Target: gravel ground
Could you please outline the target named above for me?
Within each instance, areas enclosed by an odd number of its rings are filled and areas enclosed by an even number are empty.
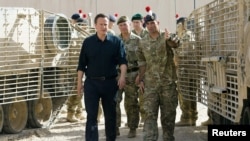
[[[84,141],[85,125],[86,121],[85,120],[75,123],[70,123],[66,122],[66,118],[65,120],[66,115],[65,113],[61,113],[56,124],[53,125],[51,129],[37,129],[39,130],[32,129],[26,130],[18,134],[10,135],[6,135],[4,134],[0,135],[0,140],[3,141],[17,141],[15,140],[22,141]],[[176,141],[207,141],[207,127],[201,126],[200,127],[201,122],[207,120],[207,108],[203,105],[198,103],[198,115],[197,126],[193,127],[176,127],[175,130],[175,135]],[[122,126],[120,129],[121,134],[118,138],[117,136],[117,141],[137,141],[142,140],[142,130],[141,126],[137,131],[137,134],[136,138],[128,138],[126,137],[128,133],[129,129],[123,125],[126,121],[126,116],[124,112],[124,109],[122,109]],[[99,125],[99,137],[100,141],[105,141],[104,128],[104,124],[103,117]],[[159,129],[159,137],[158,141],[163,141],[161,137],[162,137],[162,134],[160,122],[158,123]],[[178,106],[177,108],[177,113],[176,122],[179,122],[181,112]],[[123,107],[125,106],[121,106],[121,108]]]

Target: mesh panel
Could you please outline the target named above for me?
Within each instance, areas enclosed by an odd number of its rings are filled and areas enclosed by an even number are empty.
[[[0,7],[0,26],[1,24],[0,40],[0,105],[10,103],[17,102],[19,98],[17,97],[22,97],[25,101],[30,100],[37,99],[41,97],[61,97],[76,94],[76,80],[77,74],[76,70],[79,54],[83,40],[90,35],[90,27],[80,27],[71,24],[69,19],[64,14],[56,14],[41,10],[30,8],[22,8]],[[43,95],[43,91],[48,91],[51,95]]]
[[[244,71],[244,63],[245,55],[243,41],[244,31],[244,27],[249,15],[249,0],[216,0],[208,4],[193,11],[187,19],[186,28],[191,32],[194,39],[184,43],[178,50],[178,56],[180,60],[178,64],[179,88],[182,94],[185,95],[185,98],[191,100],[196,100],[208,106],[212,110],[233,122],[239,122],[242,109],[243,98],[246,97],[246,88],[240,89],[238,85],[242,85],[244,77],[243,75]]]

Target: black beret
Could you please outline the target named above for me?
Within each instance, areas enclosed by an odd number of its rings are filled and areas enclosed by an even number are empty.
[[[80,15],[76,13],[77,14],[73,14],[71,17],[71,19],[76,20],[80,18]]]
[[[186,17],[180,17],[179,19],[178,17],[176,24],[181,23],[183,23],[186,19]]]
[[[109,15],[109,21],[114,22],[116,22],[116,17],[112,15]]]
[[[142,20],[143,18],[141,14],[137,13],[138,14],[133,15],[131,21],[136,20]]]
[[[152,15],[146,15],[144,19],[145,24],[146,23],[150,21],[153,21],[157,19],[157,17],[155,13],[152,13]]]
[[[129,18],[127,16],[122,16],[118,19],[117,24],[117,26],[120,22],[121,23],[129,21]]]

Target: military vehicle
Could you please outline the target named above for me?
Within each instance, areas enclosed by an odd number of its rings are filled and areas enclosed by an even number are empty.
[[[185,24],[187,30],[192,32],[191,36],[195,39],[188,42],[183,42],[183,44],[178,50],[178,56],[184,59],[178,64],[179,88],[186,99],[198,101],[208,106],[208,110],[212,118],[213,124],[239,124],[250,125],[250,0],[215,0],[207,4],[192,11],[192,12],[187,18]],[[192,89],[196,91],[196,95],[188,95]]]
[[[18,133],[28,128],[40,128],[45,127],[49,128],[56,120],[61,108],[67,99],[68,96],[76,94],[76,82],[77,76],[76,69],[81,45],[83,41],[90,33],[76,25],[72,25],[69,19],[63,14],[56,14],[48,11],[31,8],[17,7],[0,7],[0,78],[0,132],[13,134]]]

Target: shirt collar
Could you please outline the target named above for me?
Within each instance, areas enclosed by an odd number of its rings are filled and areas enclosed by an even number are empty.
[[[110,40],[111,39],[111,35],[110,34],[106,34],[105,40],[104,41]],[[95,35],[96,41],[102,41],[98,38],[97,34],[97,32]]]

